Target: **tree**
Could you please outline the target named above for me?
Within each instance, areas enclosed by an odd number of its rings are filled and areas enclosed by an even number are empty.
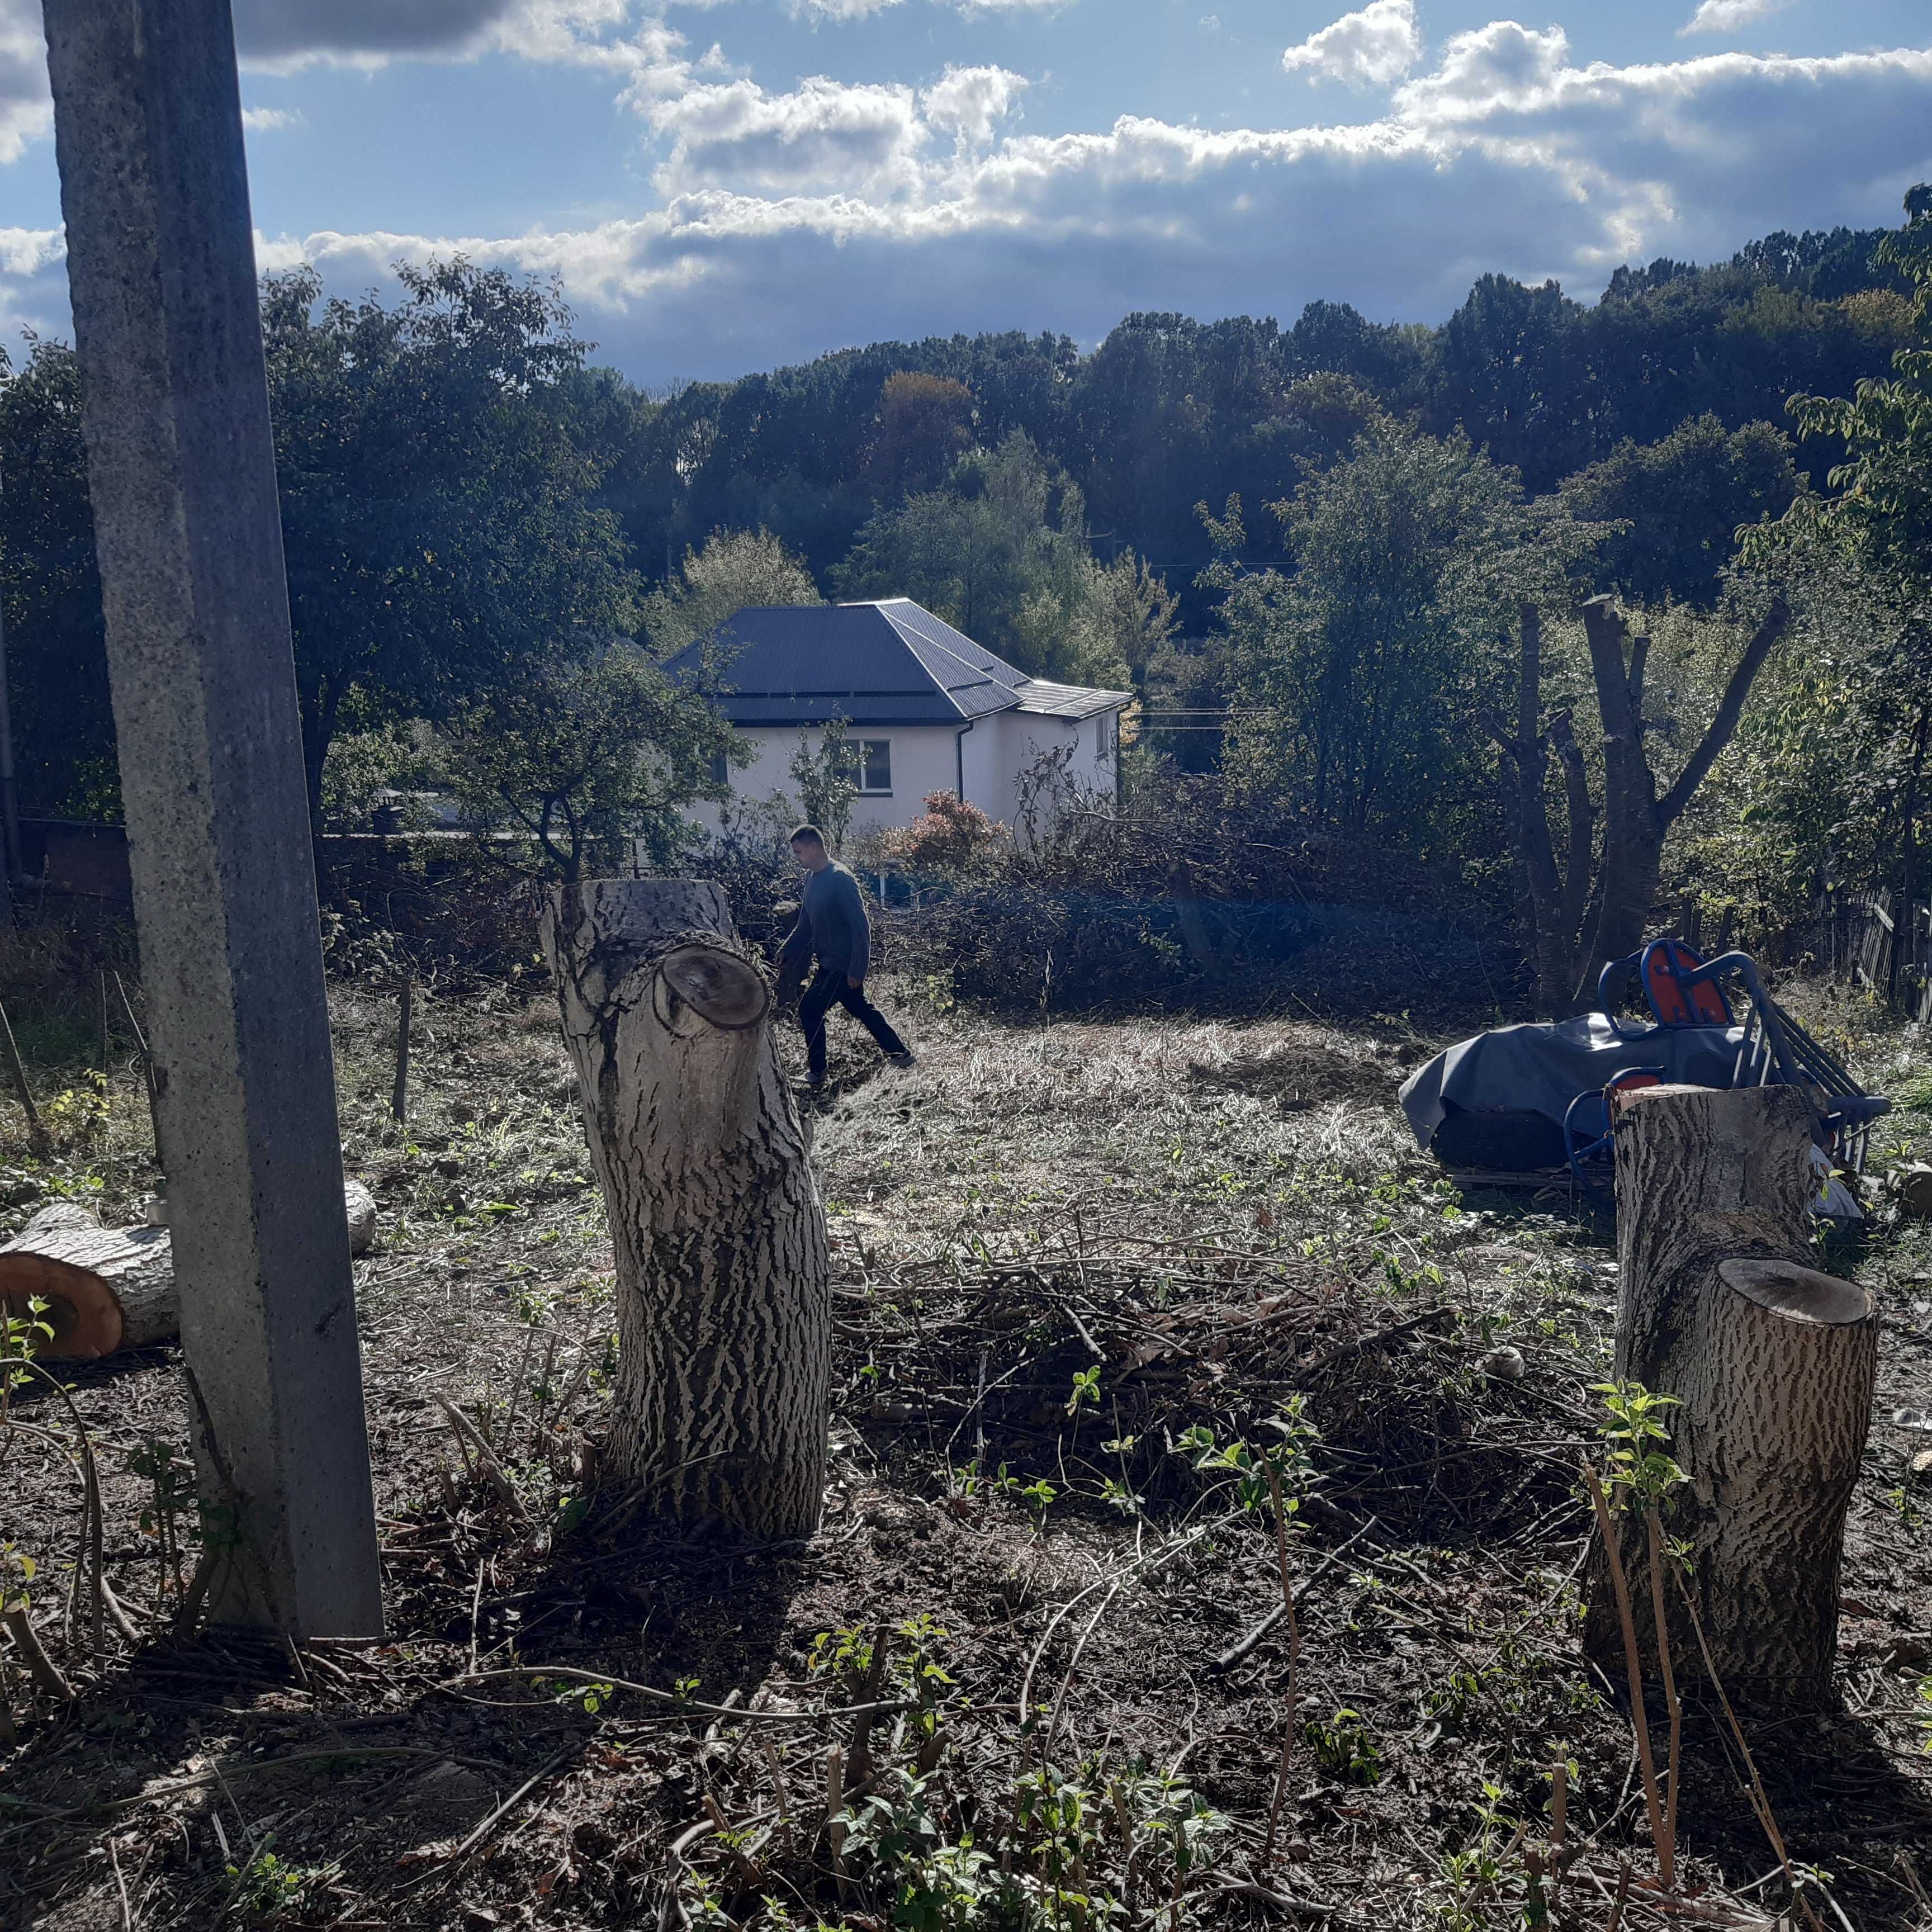
[[[1789,621],[1788,604],[1774,591],[1736,656],[1713,716],[1662,793],[1648,746],[1666,740],[1676,721],[1646,711],[1649,636],[1631,638],[1626,620],[1607,595],[1588,600],[1582,610],[1600,734],[1602,802],[1596,806],[1566,710],[1536,732],[1540,709],[1540,622],[1533,605],[1522,608],[1518,736],[1498,740],[1517,772],[1519,800],[1514,841],[1528,886],[1533,952],[1544,1011],[1577,1011],[1591,1002],[1603,964],[1637,950],[1658,895],[1664,843],[1734,734],[1754,681]],[[1553,755],[1563,769],[1570,834],[1568,864],[1558,872],[1543,800],[1549,761]],[[1600,850],[1592,851],[1592,826],[1601,817]]]
[[[1127,552],[1106,569],[1092,556],[1079,489],[1046,462],[1030,440],[1016,431],[994,450],[975,449],[959,461],[944,489],[921,493],[872,518],[834,580],[847,596],[911,597],[1031,675],[1077,682],[1123,683],[1132,658],[1142,662],[1171,628],[1173,608],[1162,585]]]
[[[628,838],[640,841],[655,865],[669,866],[690,836],[680,808],[694,799],[724,795],[713,775],[716,760],[741,754],[730,727],[692,686],[669,679],[628,640],[618,638],[581,656],[554,655],[527,676],[502,686],[456,710],[439,730],[448,784],[475,824],[486,831],[514,826],[534,841],[543,870],[567,883],[582,879],[586,860],[596,846]]]
[[[1434,414],[1442,429],[1461,428],[1497,462],[1518,469],[1536,489],[1546,490],[1592,454],[1595,378],[1584,346],[1583,312],[1552,280],[1534,289],[1492,273],[1478,280],[1464,305],[1449,318],[1435,345]]]
[[[60,814],[89,818],[116,815],[119,795],[105,654],[104,634],[81,424],[79,367],[71,348],[30,336],[26,365],[16,368],[0,349],[0,620],[5,638],[19,783],[23,802]]]
[[[1610,456],[1566,478],[1559,492],[1572,514],[1581,520],[1622,524],[1623,530],[1606,540],[1600,553],[1599,579],[1638,604],[1659,604],[1673,598],[1707,610],[1715,608],[1740,527],[1782,517],[1796,497],[1800,482],[1788,440],[1772,424],[1756,422],[1729,432],[1715,415],[1707,413],[1683,424],[1660,441],[1643,446],[1627,438]]]
[[[1816,512],[1874,570],[1911,585],[1921,597],[1932,595],[1932,184],[1921,184],[1905,196],[1906,225],[1886,238],[1876,253],[1880,261],[1896,267],[1912,283],[1911,340],[1893,355],[1891,377],[1865,379],[1848,398],[1793,397],[1790,406],[1804,436],[1838,436],[1845,444],[1847,460],[1830,474],[1837,494]]]
[[[889,502],[942,484],[958,460],[974,443],[974,400],[970,388],[955,378],[916,370],[898,370],[886,378],[880,395],[878,429],[866,466],[870,486],[881,500]]]
[[[686,548],[682,563],[668,580],[645,600],[641,626],[660,662],[711,634],[740,609],[764,605],[818,604],[824,602],[803,560],[762,526],[754,531],[715,530],[700,551]]]
[[[586,347],[570,333],[571,314],[552,290],[456,259],[420,269],[400,263],[400,302],[320,300],[320,280],[308,268],[264,284],[263,317],[310,806],[316,809],[328,744],[352,703],[371,722],[386,714],[444,718],[535,672],[560,649],[567,655],[626,626],[634,588],[615,518],[594,503],[602,458],[578,440],[584,424],[573,389]]]
[[[1474,853],[1490,838],[1484,716],[1508,680],[1501,645],[1518,598],[1532,583],[1550,589],[1598,533],[1572,523],[1553,506],[1528,506],[1514,475],[1489,462],[1460,434],[1443,440],[1384,416],[1362,430],[1347,460],[1307,480],[1291,501],[1273,506],[1293,556],[1293,573],[1220,572],[1234,718],[1228,757],[1238,784],[1288,796],[1337,829],[1376,835],[1422,855]],[[1238,502],[1221,520],[1202,515],[1225,555],[1237,554],[1244,539]]]
[[[850,826],[855,794],[854,771],[855,748],[848,739],[849,721],[838,717],[822,727],[816,747],[803,730],[788,765],[789,773],[798,790],[803,821],[818,826],[830,850],[836,854],[841,850]]]

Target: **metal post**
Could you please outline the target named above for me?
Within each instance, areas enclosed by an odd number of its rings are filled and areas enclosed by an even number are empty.
[[[44,7],[85,433],[134,895],[169,1172],[170,1218],[201,1480],[220,1553],[208,1582],[210,1615],[308,1636],[367,1636],[381,1629],[380,1578],[338,1130],[229,0],[47,0]]]

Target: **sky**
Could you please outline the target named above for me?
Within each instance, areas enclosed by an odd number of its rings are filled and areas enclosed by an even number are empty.
[[[1513,20],[1460,0],[234,0],[259,263],[266,272],[312,262],[334,292],[385,287],[394,261],[453,254],[557,278],[600,360],[652,386],[729,376],[858,344],[987,329],[1063,332],[1089,347],[1131,310],[1294,316],[1310,299],[1348,301],[1376,321],[1440,322],[1490,269],[1593,298],[1621,262],[1720,259],[1766,231],[1896,224],[1905,189],[1932,176],[1932,0],[1564,0]],[[0,344],[67,330],[64,270],[38,0],[0,0]]]

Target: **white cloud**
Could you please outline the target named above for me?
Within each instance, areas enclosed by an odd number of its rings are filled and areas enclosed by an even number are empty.
[[[1568,69],[1568,38],[1559,26],[1539,33],[1505,20],[1454,36],[1448,42],[1436,72],[1410,82],[1399,92],[1395,104],[1398,113],[1418,122],[1440,122],[1527,112],[1550,103]],[[1647,71],[1604,68],[1601,73]]]
[[[1342,16],[1283,53],[1282,66],[1289,72],[1307,71],[1311,82],[1336,80],[1354,88],[1387,86],[1402,78],[1420,56],[1422,48],[1412,0],[1372,0],[1364,9]]]
[[[844,22],[862,19],[886,8],[901,4],[901,0],[792,0],[793,10],[813,18]]]
[[[277,108],[244,108],[242,118],[244,128],[256,131],[273,130],[299,124],[304,118],[300,111]]]
[[[920,104],[927,124],[968,147],[982,147],[991,141],[998,125],[1014,111],[1020,95],[1030,84],[1022,75],[996,66],[962,68],[948,65],[941,80],[921,92]]]
[[[710,73],[659,16],[638,26],[614,2],[603,11],[522,6],[491,28],[606,68],[656,145],[658,195],[627,218],[551,233],[314,233],[257,240],[264,266],[314,261],[330,288],[359,292],[394,260],[463,251],[477,261],[557,275],[603,353],[636,374],[728,374],[856,342],[980,328],[1054,328],[1090,340],[1131,309],[1291,314],[1314,296],[1350,302],[1378,319],[1439,319],[1490,268],[1589,294],[1618,262],[1660,254],[1709,260],[1772,229],[1892,222],[1905,186],[1932,176],[1932,49],[1801,58],[1732,52],[1630,66],[1575,62],[1562,32],[1498,22],[1455,36],[1366,124],[1212,131],[1134,116],[1094,131],[1042,135],[1016,122],[1026,80],[1002,68],[950,68],[922,88],[815,76],[784,92]],[[0,322],[64,326],[57,236],[0,230]]]
[[[1783,10],[1794,3],[1794,0],[1701,0],[1691,20],[1678,30],[1680,36],[1702,32],[1730,32]]]
[[[50,133],[52,117],[45,66],[45,50],[38,0],[0,0],[0,165],[16,161],[28,142]]]
[[[928,137],[911,87],[902,85],[849,84],[813,76],[788,93],[772,94],[748,79],[693,86],[649,109],[650,124],[673,144],[657,178],[661,189],[670,196],[727,185],[734,191],[787,196],[830,191],[896,197],[916,187],[918,154]]]

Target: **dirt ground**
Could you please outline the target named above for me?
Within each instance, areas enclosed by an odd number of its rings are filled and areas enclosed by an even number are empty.
[[[230,1631],[172,1636],[193,1511],[158,1494],[158,1450],[186,1451],[178,1366],[165,1348],[66,1378],[101,1474],[106,1569],[140,1643],[68,1604],[81,1516],[74,1430],[54,1393],[20,1390],[0,1469],[0,1539],[37,1562],[32,1614],[76,1695],[61,1702],[4,1661],[18,1741],[0,1749],[0,1926],[12,1928],[632,1927],[1048,1928],[1317,1924],[1357,1928],[1807,1922],[1879,1932],[1932,1928],[1932,1488],[1908,1473],[1932,1400],[1932,1234],[1916,1222],[1880,1225],[1855,1265],[1883,1310],[1880,1400],[1847,1549],[1839,1708],[1753,1718],[1749,1739],[1805,1898],[1796,1906],[1714,1713],[1690,1715],[1679,1810],[1689,1902],[1659,1904],[1628,1717],[1580,1653],[1576,1598],[1587,1514],[1576,1472],[1597,1442],[1616,1280],[1606,1231],[1558,1198],[1461,1199],[1414,1150],[1393,1103],[1399,1078],[1432,1046],[1394,1019],[1364,1028],[1166,1019],[1009,1028],[883,989],[921,1048],[916,1070],[884,1071],[856,1030],[836,1031],[832,1088],[813,1127],[838,1263],[836,1412],[825,1524],[808,1544],[754,1548],[636,1522],[592,1480],[613,1348],[610,1252],[551,1007],[496,991],[419,998],[409,1125],[388,1121],[393,1004],[352,986],[335,994],[346,1155],[381,1204],[380,1242],[357,1270],[389,1624],[385,1642],[280,1650]],[[123,1066],[100,1094],[74,1068],[37,1068],[61,1151],[31,1162],[10,1105],[0,1154],[0,1224],[70,1192],[120,1217],[156,1186],[143,1100]],[[1229,1445],[1280,1442],[1278,1418],[1317,1430],[1289,1553],[1300,1642],[1294,1710],[1273,1520]],[[1888,1147],[1932,1148],[1932,1084],[1914,1046],[1866,1034],[1857,1008],[1812,1012],[1902,1102]],[[1531,1890],[1562,1764],[1573,1862],[1553,1902]],[[460,1443],[441,1405],[458,1406],[489,1450]]]

